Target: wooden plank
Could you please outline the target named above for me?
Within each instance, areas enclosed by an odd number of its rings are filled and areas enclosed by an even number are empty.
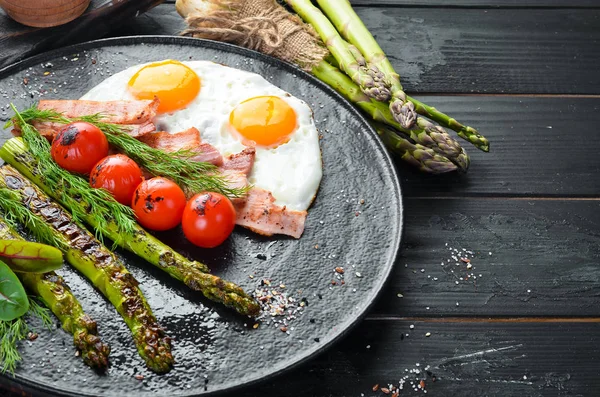
[[[516,324],[426,323],[415,321],[365,321],[341,344],[312,362],[289,374],[268,382],[262,386],[248,389],[236,395],[247,396],[289,395],[323,397],[386,396],[380,389],[391,384],[397,386],[403,377],[408,376],[400,396],[415,396],[424,394],[421,390],[415,392],[410,382],[417,386],[422,379],[429,396],[529,396],[586,395],[600,387],[599,373],[600,355],[600,324],[546,324],[524,323]],[[372,387],[379,383],[379,390],[375,393]]]
[[[405,226],[400,255],[386,288],[371,314],[377,317],[430,316],[598,316],[600,311],[600,200],[585,201],[470,199],[407,199],[404,204]],[[469,264],[459,260],[467,255],[471,258]],[[463,249],[474,252],[466,255]],[[454,253],[451,249],[458,249],[460,253]]]
[[[422,390],[414,392],[411,382],[417,386],[422,379],[429,396],[585,396],[600,388],[600,325],[596,323],[487,323],[452,322],[433,323],[418,321],[365,321],[349,334],[345,340],[316,359],[286,374],[259,385],[242,389],[232,394],[239,397],[266,396],[330,397],[385,396],[380,387],[398,386],[400,379],[407,377],[401,396],[415,396],[424,394]],[[30,396],[31,391],[15,385],[12,392],[6,396]],[[373,392],[373,386],[377,384],[380,390]]]
[[[597,66],[600,62],[600,29],[597,29],[600,9],[477,9],[409,8],[391,7],[357,7],[357,12],[383,48],[402,77],[406,90],[423,93],[545,93],[600,94],[600,81],[597,77]],[[165,4],[150,12],[147,17],[160,22],[160,30],[152,30],[152,34],[173,34],[181,30],[175,8],[170,4]],[[165,14],[169,14],[175,18],[166,19]]]
[[[465,175],[427,176],[397,162],[402,179],[405,196],[479,196],[483,195],[506,196],[567,196],[600,197],[600,155],[600,134],[593,132],[600,121],[600,98],[564,98],[493,96],[424,96],[420,99],[479,129],[491,142],[491,153],[484,153],[460,140],[472,159],[470,171]]]
[[[524,1],[518,0],[451,0],[447,1],[441,0],[349,0],[353,6],[368,7],[413,7],[460,8],[600,8],[599,3],[595,0],[528,0]],[[169,1],[174,3],[174,0]]]
[[[470,9],[384,8],[358,8],[357,12],[374,35],[402,77],[406,90],[419,92],[510,93],[564,93],[595,94],[600,92],[600,81],[596,76],[597,65],[600,60],[600,52],[597,44],[600,39],[600,31],[597,27],[600,10],[566,10]]]

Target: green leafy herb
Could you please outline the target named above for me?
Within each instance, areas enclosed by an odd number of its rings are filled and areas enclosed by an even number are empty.
[[[39,241],[45,243],[62,250],[69,249],[64,244],[62,240],[58,239],[50,226],[33,215],[31,211],[22,204],[20,194],[5,187],[0,189],[0,207],[3,211],[4,220],[14,229],[17,230],[20,224],[27,227],[33,233],[35,238]]]
[[[190,193],[197,193],[203,191],[213,191],[232,197],[241,197],[247,192],[247,188],[235,188],[229,187],[228,180],[220,174],[215,166],[209,163],[189,160],[198,153],[188,150],[181,150],[171,153],[150,147],[127,134],[127,128],[121,125],[102,122],[103,114],[88,115],[75,118],[68,118],[53,110],[41,110],[34,107],[21,111],[20,115],[27,124],[33,120],[54,122],[66,124],[76,121],[84,121],[95,125],[104,132],[109,143],[120,150],[134,160],[142,167],[154,175],[169,178]]]
[[[7,321],[13,320],[25,314],[29,308],[29,305],[26,293],[21,283],[13,271],[4,262],[0,261],[0,320]]]
[[[0,240],[0,257],[14,272],[35,273],[44,273],[56,270],[62,267],[63,263],[63,259],[62,252],[56,248],[47,245],[34,242],[14,240]]]
[[[3,373],[7,372],[14,373],[19,361],[21,361],[21,357],[18,351],[18,342],[26,338],[30,331],[26,318],[22,316],[10,321],[0,321],[0,371]],[[46,328],[51,329],[53,323],[52,318],[48,309],[40,305],[36,300],[29,297],[29,310],[26,314],[31,317],[39,317]]]
[[[96,221],[96,235],[101,240],[107,226],[110,221],[114,221],[121,233],[130,234],[135,231],[135,223],[133,211],[128,207],[117,202],[107,190],[90,188],[88,181],[61,168],[52,158],[50,152],[50,145],[46,139],[40,135],[37,131],[18,111],[11,103],[15,116],[12,122],[21,130],[23,140],[27,145],[36,163],[36,171],[45,181],[46,185],[51,186],[60,193],[60,200],[72,209],[72,215],[76,221],[81,222],[86,216],[92,216]],[[77,205],[83,201],[85,206]]]
[[[0,321],[0,364],[2,364],[2,373],[9,372],[13,373],[19,361],[21,361],[21,357],[18,351],[17,346],[18,342],[26,337],[29,330],[26,320],[22,317],[20,317],[12,321]]]

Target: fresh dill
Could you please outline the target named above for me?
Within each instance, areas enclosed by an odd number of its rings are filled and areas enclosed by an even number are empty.
[[[19,224],[23,225],[28,228],[39,242],[56,247],[64,251],[68,248],[62,240],[56,237],[56,233],[52,227],[35,216],[21,199],[22,197],[20,193],[1,186],[4,182],[0,180],[0,207],[2,210],[3,218],[12,228],[16,230]]]
[[[75,221],[81,223],[87,218],[93,218],[97,237],[102,240],[102,235],[108,232],[107,228],[110,222],[114,222],[121,234],[133,234],[136,226],[133,211],[128,207],[117,202],[109,192],[103,189],[95,189],[90,186],[87,180],[62,168],[51,158],[50,145],[47,140],[38,133],[34,126],[29,123],[31,108],[27,112],[27,119],[11,104],[15,117],[11,122],[21,130],[23,140],[29,148],[31,158],[27,160],[35,163],[36,177],[43,178],[44,184],[53,189],[53,194],[66,206],[72,209],[71,213]]]
[[[0,321],[0,358],[1,372],[4,373],[8,371],[13,374],[18,364],[21,360],[21,356],[18,350],[18,342],[25,338],[30,330],[24,317],[23,316],[11,321]]]
[[[52,317],[49,310],[45,307],[41,306],[36,300],[30,296],[29,299],[30,308],[26,315],[10,321],[0,321],[0,372],[4,373],[8,372],[13,374],[22,358],[18,350],[18,343],[27,337],[30,331],[29,326],[25,317],[39,317],[46,328],[51,329],[53,324]]]
[[[198,162],[190,159],[198,153],[188,150],[181,150],[174,152],[166,152],[149,146],[127,134],[127,128],[121,125],[102,122],[103,114],[88,115],[75,118],[68,118],[55,110],[40,110],[34,106],[19,113],[24,121],[28,123],[34,120],[54,122],[65,124],[77,121],[84,121],[94,125],[104,132],[109,143],[123,152],[152,174],[156,176],[161,176],[171,179],[189,193],[196,193],[204,191],[211,191],[218,192],[233,198],[242,196],[247,192],[247,188],[239,188],[231,187],[227,178],[220,174],[216,166],[206,162]]]

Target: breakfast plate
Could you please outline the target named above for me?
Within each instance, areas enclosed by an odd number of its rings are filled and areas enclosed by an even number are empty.
[[[214,274],[234,282],[256,296],[277,295],[276,307],[266,307],[259,319],[244,317],[211,302],[142,260],[123,251],[117,251],[137,280],[156,316],[172,340],[175,366],[169,373],[158,375],[148,370],[136,352],[128,328],[110,304],[76,271],[66,266],[60,271],[88,314],[97,321],[100,336],[111,346],[110,365],[106,374],[98,375],[74,355],[71,336],[60,329],[49,331],[36,322],[37,339],[22,343],[20,349],[23,359],[14,376],[5,373],[0,379],[3,384],[18,383],[39,394],[117,396],[127,389],[128,395],[177,396],[209,394],[241,387],[276,375],[323,351],[361,320],[373,303],[387,280],[399,249],[402,227],[402,204],[400,186],[391,160],[375,133],[359,112],[327,86],[293,66],[262,54],[227,44],[188,38],[161,36],[143,36],[94,41],[42,54],[0,70],[0,118],[4,123],[12,116],[9,103],[22,110],[42,99],[77,99],[110,76],[135,65],[169,59],[183,61],[208,61],[261,75],[269,82],[310,105],[319,134],[323,175],[318,192],[309,210],[303,235],[298,239],[278,236],[264,237],[238,227],[224,244],[212,249],[200,249],[187,242],[180,230],[158,233],[157,237],[186,255],[206,264]],[[1,133],[0,144],[11,137],[9,129]]]

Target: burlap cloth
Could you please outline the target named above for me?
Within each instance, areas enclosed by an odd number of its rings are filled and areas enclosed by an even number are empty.
[[[327,56],[328,52],[313,28],[302,21],[297,16],[292,14],[274,0],[208,0],[219,6],[211,11],[189,15],[186,19],[189,28],[182,32],[183,35],[232,43],[270,55],[299,66],[308,72]]]

